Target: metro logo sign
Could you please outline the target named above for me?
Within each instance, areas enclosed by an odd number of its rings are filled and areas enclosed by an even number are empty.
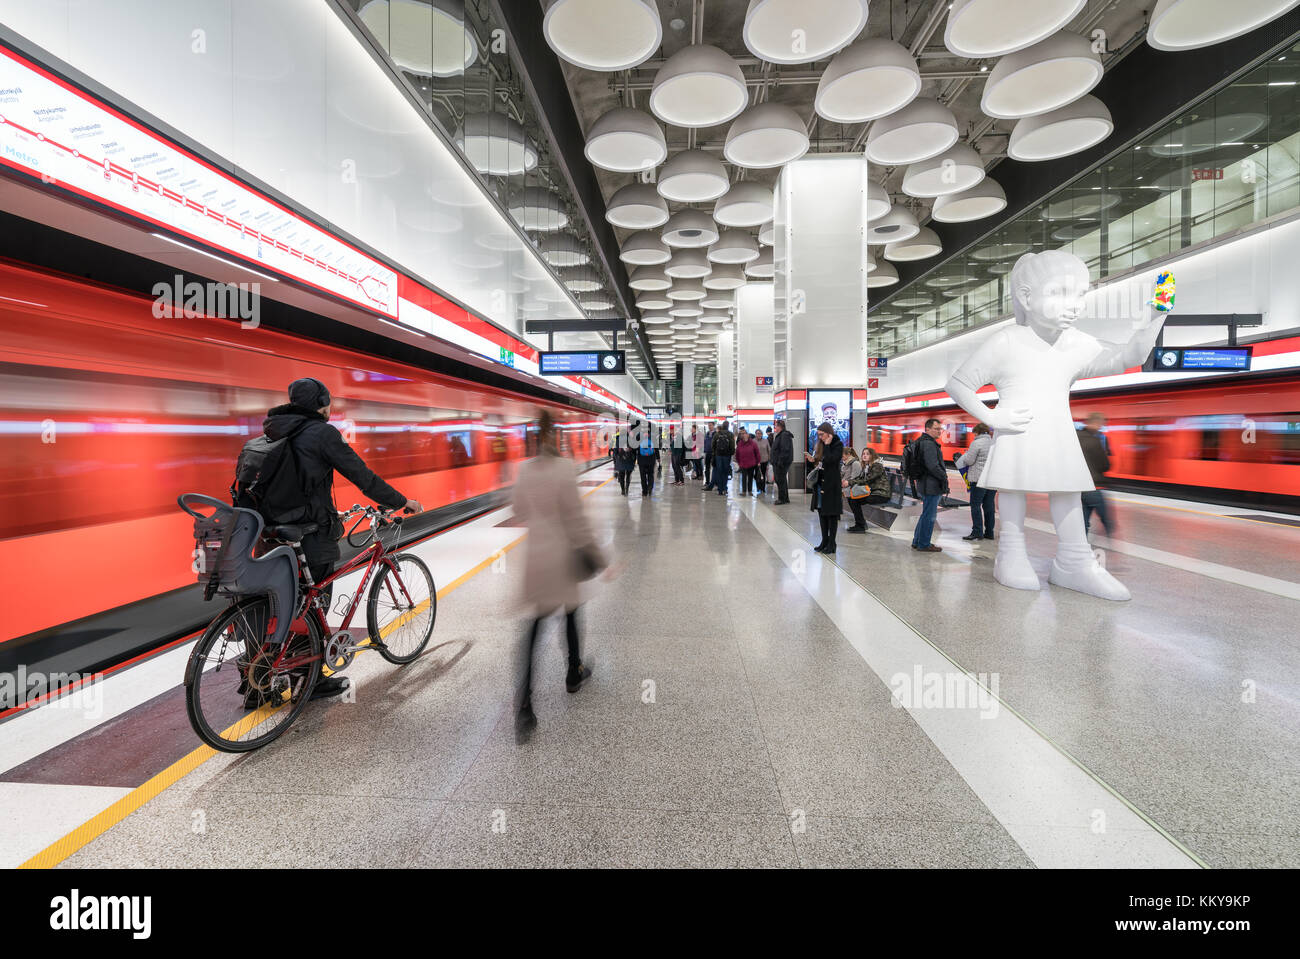
[[[395,271],[244,184],[11,51],[0,48],[0,163],[236,258],[277,273],[396,320],[398,314],[398,278]]]

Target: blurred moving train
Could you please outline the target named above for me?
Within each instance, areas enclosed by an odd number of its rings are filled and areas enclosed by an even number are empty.
[[[4,598],[0,642],[191,584],[191,522],[175,505],[178,494],[195,491],[226,498],[238,452],[247,439],[258,434],[268,408],[287,402],[286,386],[297,377],[313,376],[326,384],[334,398],[330,417],[371,468],[431,510],[496,492],[512,484],[516,464],[531,453],[529,425],[541,407],[549,408],[559,424],[563,451],[582,463],[603,458],[601,423],[610,419],[577,399],[567,405],[514,394],[264,328],[244,329],[224,319],[155,318],[151,298],[0,260],[0,590]],[[364,499],[351,483],[336,476],[335,501],[346,506]]]
[[[1108,419],[1105,431],[1111,452],[1111,487],[1229,505],[1300,513],[1300,372],[1291,370],[1216,377],[1153,385],[1149,383],[1072,394],[1070,407],[1079,426],[1091,412],[1100,412]],[[868,421],[868,440],[883,456],[901,456],[904,443],[922,431],[925,420],[935,416],[947,424],[942,451],[947,462],[965,450],[973,439],[974,419],[950,401],[904,412],[872,412]]]

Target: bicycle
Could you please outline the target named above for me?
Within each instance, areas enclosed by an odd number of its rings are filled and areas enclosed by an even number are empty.
[[[361,649],[375,649],[386,661],[400,666],[414,661],[428,644],[436,618],[437,598],[433,577],[424,562],[410,553],[391,553],[403,521],[396,511],[355,505],[340,518],[360,517],[347,533],[348,543],[362,551],[318,583],[313,581],[300,541],[319,527],[312,524],[277,525],[261,530],[262,559],[286,556],[286,548],[296,554],[299,579],[293,617],[283,641],[275,640],[284,625],[278,621],[276,599],[270,594],[240,595],[237,591],[219,588],[234,601],[206,627],[190,656],[184,678],[187,714],[198,737],[215,750],[238,753],[260,748],[286,732],[310,700],[323,665],[335,674],[347,668]],[[341,627],[331,633],[326,620],[325,590],[337,579],[364,568],[357,592],[336,604],[345,613]],[[208,497],[187,494],[180,498],[181,506],[201,521],[209,519],[191,508],[193,503],[258,517],[249,510],[236,510]],[[368,587],[365,636],[357,636],[351,622]],[[366,519],[370,523],[359,542],[355,536]]]

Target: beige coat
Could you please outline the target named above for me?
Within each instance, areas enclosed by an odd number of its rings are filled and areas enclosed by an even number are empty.
[[[536,615],[546,615],[561,607],[573,610],[582,600],[580,584],[575,571],[574,552],[586,546],[602,567],[608,563],[598,545],[578,492],[576,465],[571,459],[544,453],[521,464],[514,484],[513,503],[514,514],[527,528],[528,534],[524,541],[524,571],[521,602]]]

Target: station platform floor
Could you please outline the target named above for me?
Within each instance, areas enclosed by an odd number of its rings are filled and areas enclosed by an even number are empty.
[[[314,702],[285,736],[258,752],[233,757],[203,747],[189,728],[180,684],[188,643],[97,682],[94,708],[39,707],[0,724],[0,864],[99,867],[229,866],[866,867],[1298,867],[1300,858],[1300,526],[1293,517],[1114,493],[1119,532],[1094,540],[1134,599],[1114,604],[1046,585],[1054,541],[1044,500],[1031,500],[1030,547],[1044,585],[1039,593],[1006,590],[992,581],[993,542],[966,543],[967,510],[942,511],[937,555],[912,552],[909,534],[841,534],[834,557],[813,553],[818,521],[800,492],[779,508],[766,497],[719,496],[694,482],[621,497],[607,465],[580,477],[595,527],[617,560],[616,576],[596,582],[579,615],[591,678],[577,694],[566,694],[559,620],[539,648],[533,698],[539,726],[525,742],[516,741],[511,700],[525,624],[514,602],[525,537],[505,508],[416,545],[441,591],[435,633],[424,656],[401,670],[363,652],[349,668],[355,699]]]

